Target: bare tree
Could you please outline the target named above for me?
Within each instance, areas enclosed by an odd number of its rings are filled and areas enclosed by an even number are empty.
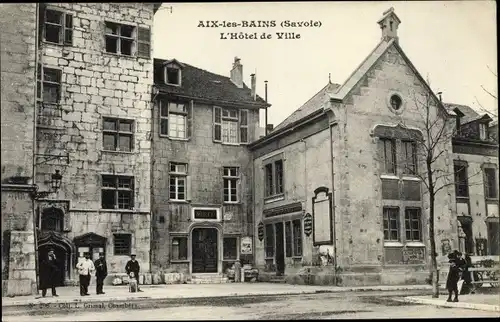
[[[416,120],[416,126],[419,130],[412,129],[401,119],[401,125],[407,129],[413,143],[415,152],[410,155],[405,151],[407,155],[403,159],[403,168],[405,173],[409,173],[419,178],[423,184],[429,199],[429,221],[428,234],[430,241],[430,245],[431,265],[430,269],[433,291],[432,297],[438,298],[439,296],[437,251],[436,251],[435,218],[436,196],[444,189],[455,184],[459,184],[456,180],[456,176],[462,169],[456,171],[443,161],[449,156],[452,139],[456,133],[455,120],[443,108],[439,108],[435,96],[428,94],[419,100],[415,94],[414,98],[417,114],[420,114],[420,120]],[[482,182],[467,179],[465,184],[469,186],[479,184]],[[481,171],[466,176],[469,178],[475,178]],[[421,167],[415,166],[417,163]]]
[[[498,111],[486,109],[477,97],[475,96],[476,103],[479,105],[479,109],[484,113],[488,114],[492,116],[497,120],[498,118]],[[483,91],[489,96],[497,102],[498,100],[498,96],[491,91],[486,88],[482,85],[480,85]],[[487,65],[488,69],[495,78],[498,78],[497,74]]]

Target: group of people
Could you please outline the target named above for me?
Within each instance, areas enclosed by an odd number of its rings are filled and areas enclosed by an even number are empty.
[[[90,253],[86,252],[84,255],[85,258],[76,265],[79,274],[80,296],[86,296],[90,295],[88,290],[89,284],[90,286],[91,275],[95,273],[96,279],[96,294],[104,294],[103,289],[104,280],[108,274],[106,261],[103,253],[99,253],[99,258],[93,262],[90,258]],[[45,297],[48,288],[51,288],[52,296],[57,297],[56,287],[58,282],[58,277],[60,276],[61,272],[53,249],[50,249],[45,257],[40,260],[40,288],[42,291],[42,296]],[[136,280],[136,284],[139,285],[139,277],[140,267],[135,254],[131,254],[131,258],[126,265],[125,270],[128,276]],[[142,292],[138,287],[137,286],[137,291]]]
[[[449,271],[446,284],[446,287],[448,291],[448,297],[447,302],[459,302],[458,297],[459,293],[458,286],[460,280],[463,280],[463,285],[462,289],[461,294],[465,294],[469,292],[474,294],[474,288],[472,284],[472,278],[471,273],[468,269],[472,267],[472,263],[470,255],[466,253],[464,258],[462,253],[456,250],[449,254],[448,257],[450,265]],[[453,301],[452,299],[452,295],[454,295]]]

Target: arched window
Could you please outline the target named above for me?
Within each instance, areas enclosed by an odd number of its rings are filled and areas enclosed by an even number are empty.
[[[50,231],[63,232],[63,227],[64,215],[62,210],[53,207],[45,209],[42,213],[41,224],[41,231]]]

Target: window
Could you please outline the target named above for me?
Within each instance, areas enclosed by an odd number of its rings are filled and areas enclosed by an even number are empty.
[[[187,260],[187,237],[174,237],[172,240],[172,250],[171,259],[174,260]]]
[[[52,103],[54,104],[59,102],[61,95],[61,70],[58,69],[48,68],[38,64],[37,85],[37,99],[42,101],[45,103]]]
[[[399,232],[399,227],[400,229],[399,220],[399,208],[388,208],[384,207],[383,212],[383,217],[384,239],[386,241],[400,241]]]
[[[411,141],[402,141],[402,146],[403,150],[404,160],[403,165],[404,163],[403,172],[405,174],[410,174],[412,175],[416,174],[417,168],[417,160],[416,147],[416,143]]]
[[[170,163],[170,200],[182,200],[182,201],[186,200],[187,173],[187,164],[177,163]]]
[[[283,182],[283,160],[278,160],[271,163],[265,165],[265,193],[266,197],[283,194],[284,189]]]
[[[300,219],[299,219],[292,221],[293,225],[293,255],[296,256],[302,256],[302,224]]]
[[[480,140],[487,140],[488,138],[488,129],[486,124],[484,123],[479,123],[479,128]]]
[[[400,98],[399,95],[392,95],[390,98],[390,104],[393,110],[397,111],[401,108],[402,102],[401,96]]]
[[[43,35],[46,42],[57,44],[72,45],[73,35],[73,18],[71,14],[66,13],[54,10],[45,9],[44,13],[43,24],[44,31]]]
[[[496,170],[493,168],[484,168],[484,175],[485,193],[485,197],[488,199],[496,199],[498,198],[497,191],[496,174]]]
[[[455,189],[456,195],[457,197],[461,197],[468,198],[469,196],[468,186],[467,171],[467,165],[465,164],[455,164],[454,166],[455,182]]]
[[[421,213],[420,208],[405,208],[405,223],[406,237],[406,241],[422,241],[421,230]]]
[[[226,260],[236,260],[237,258],[237,238],[235,237],[225,237],[223,240],[223,259]]]
[[[191,118],[193,106],[193,102],[190,103],[188,108],[185,103],[167,102],[160,99],[160,135],[164,135],[173,138],[178,138],[182,139],[189,138],[191,133]]]
[[[105,22],[105,32],[106,52],[130,56],[134,56],[135,54],[140,57],[150,58],[151,48],[151,39],[150,30],[147,28],[138,27],[110,22]],[[136,40],[137,42],[137,53],[134,53]]]
[[[224,170],[223,177],[223,183],[224,187],[223,190],[224,198],[224,202],[238,202],[238,191],[237,186],[239,178],[239,169],[236,167],[224,167],[223,172]]]
[[[181,70],[177,67],[172,66],[170,67],[166,66],[168,67],[165,67],[165,71],[166,75],[165,80],[166,80],[166,84],[173,85],[180,85],[181,83]]]
[[[134,178],[129,176],[102,175],[102,209],[132,209],[133,205],[134,187],[133,189]]]
[[[269,258],[274,256],[274,228],[272,224],[266,224],[265,227],[265,249],[266,257]]]
[[[132,120],[128,120],[112,118],[103,118],[103,149],[110,151],[119,151],[128,152],[132,151],[133,147],[133,124],[134,124]]]
[[[249,138],[248,129],[248,110],[224,109],[220,107],[214,107],[213,128],[213,141],[232,144],[244,143],[248,143]]]
[[[114,255],[130,255],[131,253],[131,234],[114,234]]]
[[[391,139],[381,139],[382,144],[383,148],[382,152],[383,154],[384,168],[384,172],[387,173],[396,174],[396,152],[395,141]]]

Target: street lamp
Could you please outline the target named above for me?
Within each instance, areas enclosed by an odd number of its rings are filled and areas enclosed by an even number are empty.
[[[62,175],[60,174],[60,170],[55,170],[55,172],[51,177],[51,182],[52,189],[55,193],[56,192],[59,190],[61,183]]]

